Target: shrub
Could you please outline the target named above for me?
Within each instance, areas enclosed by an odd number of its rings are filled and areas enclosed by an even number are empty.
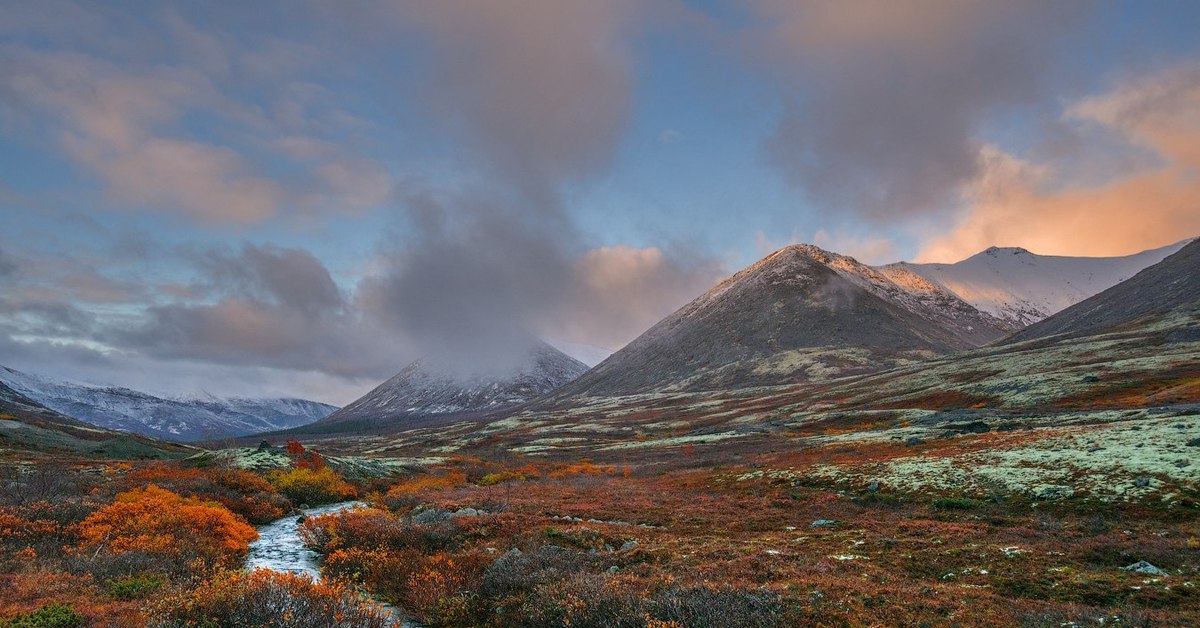
[[[78,549],[93,556],[103,553],[118,555],[126,553],[142,553],[175,559],[178,565],[197,558],[210,565],[235,561],[245,556],[249,542],[258,538],[255,529],[219,504],[184,497],[153,485],[142,488],[118,494],[115,501],[88,516],[79,526],[81,541]]]
[[[692,628],[764,628],[782,625],[784,621],[784,610],[780,598],[770,590],[748,591],[728,588],[718,589],[702,587],[676,588],[672,587],[656,593],[648,602],[649,615],[658,620]]]
[[[347,500],[357,497],[356,489],[330,468],[325,466],[318,468],[299,467],[288,470],[276,470],[267,475],[267,479],[277,490],[285,495],[295,504],[315,505]]]
[[[144,598],[148,595],[157,591],[165,585],[166,581],[163,576],[155,574],[142,574],[112,579],[106,582],[105,589],[109,596],[117,600],[126,601]]]
[[[53,603],[42,607],[35,611],[17,616],[9,620],[0,622],[0,626],[7,628],[76,628],[84,625],[84,617],[69,605],[57,603]]]
[[[467,483],[466,474],[460,471],[454,470],[441,475],[420,475],[398,483],[389,488],[383,499],[385,505],[394,510],[414,506],[422,496],[436,491],[463,486]]]
[[[278,628],[299,628],[313,626],[336,628],[380,628],[390,625],[388,613],[343,584],[336,582],[317,582],[307,576],[260,569],[250,573],[236,571],[216,573],[213,578],[196,586],[172,592],[150,607],[151,625],[167,627],[182,626],[270,626]]]
[[[946,510],[972,510],[980,508],[984,506],[985,502],[975,499],[963,497],[946,497],[933,500],[932,505],[936,508]]]
[[[199,498],[217,502],[251,522],[257,524],[264,524],[284,516],[292,508],[287,498],[277,493],[272,485],[260,476],[250,471],[228,467],[219,467],[203,470],[162,463],[156,463],[129,474],[128,481],[135,486],[152,484],[186,496]]]

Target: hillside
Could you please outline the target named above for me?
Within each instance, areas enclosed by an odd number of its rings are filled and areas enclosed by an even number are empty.
[[[1160,262],[1143,270],[1130,279],[1076,304],[1005,339],[1006,344],[1058,335],[1073,337],[1095,334],[1146,319],[1176,312],[1200,310],[1200,240],[1194,240]],[[1200,336],[1200,330],[1176,330]]]
[[[1075,257],[1039,255],[1019,247],[992,247],[964,260],[952,264],[903,262],[883,267],[906,269],[947,289],[978,309],[1002,320],[1009,331],[1014,331],[1042,319],[1130,278],[1143,269],[1156,263],[1183,247],[1189,241],[1185,241],[1127,256],[1113,257]]]
[[[96,427],[49,409],[0,382],[0,449],[16,450],[22,452],[63,453],[79,455],[130,459],[146,458],[181,457],[196,452],[191,447]]]
[[[42,377],[0,366],[0,381],[43,406],[103,428],[180,441],[194,441],[245,435],[305,425],[328,415],[337,407],[312,401],[296,399],[223,399],[208,395],[182,398],[165,398],[122,387],[99,386]]]
[[[810,245],[786,247],[732,276],[660,322],[561,392],[565,394],[613,395],[630,394],[658,388],[704,389],[800,381],[835,374],[863,372],[932,354],[942,354],[984,344],[1005,334],[1000,324],[942,288],[902,268],[875,269]]]
[[[311,426],[306,432],[319,431],[328,426],[353,423],[380,424],[424,417],[484,412],[515,406],[553,391],[587,371],[586,365],[543,343],[539,343],[530,351],[524,364],[511,372],[465,375],[431,367],[426,360],[415,361],[359,399]]]

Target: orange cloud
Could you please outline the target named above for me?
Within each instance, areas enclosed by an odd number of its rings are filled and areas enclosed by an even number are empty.
[[[992,245],[1021,246],[1042,254],[1101,256],[1129,254],[1200,235],[1200,65],[1164,72],[1079,102],[1067,109],[1067,119],[1084,127],[1116,134],[1126,142],[1128,151],[1151,151],[1155,162],[1101,181],[1059,181],[1054,165],[1030,163],[991,146],[982,150],[983,171],[970,190],[970,205],[957,225],[948,233],[927,240],[919,256],[919,261],[956,261]],[[1083,151],[1098,149],[1085,143]]]

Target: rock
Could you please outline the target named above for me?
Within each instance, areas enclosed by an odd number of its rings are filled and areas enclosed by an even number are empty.
[[[453,518],[461,517],[474,516],[478,516],[485,513],[476,509],[467,507],[469,508],[462,508],[453,512],[449,516]]]
[[[1192,447],[1200,447],[1200,438],[1194,438],[1186,442],[1186,445]]]
[[[1099,377],[1095,375],[1090,375],[1083,377],[1081,381],[1084,383],[1096,383],[1100,381]]]
[[[267,440],[262,440],[256,449],[256,452],[270,452],[274,451],[274,448]]]
[[[619,568],[618,567],[614,565],[615,566],[610,566],[606,571],[606,573],[611,575],[619,572]]]
[[[880,488],[880,484],[879,481],[872,481],[866,490],[871,493],[877,492]]]
[[[837,526],[839,522],[835,520],[821,519],[813,521],[810,525],[810,527],[814,528],[829,527]]]
[[[1134,483],[1136,487],[1147,487],[1150,485],[1151,481],[1149,477],[1142,476],[1137,478]]]
[[[413,524],[422,525],[439,522],[447,520],[451,517],[451,513],[445,510],[435,508],[420,511],[412,515],[410,520]]]
[[[298,516],[296,524],[302,524],[306,521],[307,517],[308,516],[302,513]]]
[[[611,552],[615,550],[614,549],[613,546],[607,543],[606,542],[603,546],[603,550],[607,552]]]
[[[916,436],[908,438],[905,442],[905,446],[911,447],[921,445],[926,442],[922,439]]]
[[[1121,568],[1121,570],[1144,574],[1147,575],[1163,576],[1167,575],[1166,572],[1144,560],[1141,560],[1133,564]]]
[[[635,540],[631,540],[621,544],[620,551],[624,552],[632,549],[638,545],[638,542]]]

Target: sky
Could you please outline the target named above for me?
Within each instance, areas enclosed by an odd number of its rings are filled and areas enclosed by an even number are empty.
[[[960,260],[991,246],[1021,246],[1041,254],[1101,256],[1130,254],[1200,234],[1200,4],[1188,1],[780,0],[478,0],[186,2],[0,0],[0,364],[37,373],[168,394],[294,396],[344,405],[420,356],[470,372],[509,368],[536,337],[583,355],[615,350],[725,276],[786,244],[807,242],[870,262]]]

